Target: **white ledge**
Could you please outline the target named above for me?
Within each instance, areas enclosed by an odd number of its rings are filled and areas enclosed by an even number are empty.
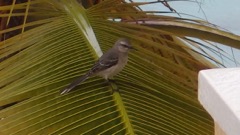
[[[228,68],[224,69],[213,69],[200,71],[198,81],[199,79],[198,94],[198,98],[200,102],[212,117],[214,120],[226,134],[227,135],[240,135],[240,68]]]

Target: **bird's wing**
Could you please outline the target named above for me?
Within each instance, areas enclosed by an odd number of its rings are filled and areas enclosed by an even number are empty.
[[[89,72],[88,72],[84,75],[80,77],[74,81],[64,89],[60,91],[62,95],[63,94],[67,93],[75,87],[80,83],[84,81],[89,77],[94,74],[109,68],[117,64],[118,62],[118,54],[115,53],[115,51],[112,51],[110,50],[108,51],[99,58],[99,59],[90,70]]]
[[[91,69],[90,72],[95,73],[96,73],[109,68],[117,64],[118,62],[118,54],[115,53],[115,51],[109,51],[107,52],[100,57],[99,59],[94,65]]]

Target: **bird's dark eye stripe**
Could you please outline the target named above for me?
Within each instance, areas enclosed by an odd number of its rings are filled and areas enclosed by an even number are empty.
[[[122,46],[128,48],[128,45],[124,44],[121,44]]]

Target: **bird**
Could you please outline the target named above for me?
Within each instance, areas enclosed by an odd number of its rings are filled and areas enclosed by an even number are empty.
[[[62,94],[68,93],[69,92],[79,84],[83,82],[92,76],[99,76],[103,78],[108,81],[109,81],[117,74],[121,71],[122,71],[126,64],[127,64],[128,58],[128,54],[130,50],[135,50],[137,49],[133,48],[128,38],[119,38],[115,43],[112,48],[111,48],[98,59],[89,71],[75,80],[62,90],[59,92]]]

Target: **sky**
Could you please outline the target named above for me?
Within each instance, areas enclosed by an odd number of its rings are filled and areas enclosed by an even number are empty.
[[[187,16],[182,15],[180,16],[185,17],[193,19],[198,19],[200,18],[206,20],[211,23],[215,24],[228,31],[235,34],[240,36],[240,0],[191,0],[195,2],[185,1],[176,1],[168,2],[170,6],[176,10],[177,12],[191,15],[193,16]],[[240,51],[235,49],[230,49],[232,48],[228,47],[218,45],[227,52],[232,57],[234,56],[236,60],[240,61]],[[145,10],[155,10],[160,11],[158,10],[170,11],[160,3],[158,4],[153,4],[143,7],[141,7]],[[228,61],[224,61],[224,64],[228,67],[240,67],[240,64],[237,65],[233,62]],[[144,2],[155,1],[153,0],[136,0],[134,1]]]
[[[239,25],[240,23],[240,19],[239,15],[240,13],[240,9],[239,4],[240,6],[240,0],[197,0],[202,3],[200,4],[189,2],[184,1],[186,2],[181,1],[177,2],[172,2],[170,3],[177,11],[190,14],[201,17],[201,18],[205,19],[205,17],[202,11],[200,10],[199,5],[200,5],[206,16],[208,21],[229,30],[230,31],[238,35],[240,35],[240,29]],[[187,5],[183,4],[185,3],[189,3]]]
[[[197,1],[202,3],[200,4],[199,4],[191,2],[181,1],[176,2],[171,2],[170,5],[178,11],[184,13],[191,14],[195,16],[202,17],[200,18],[206,19],[210,22],[219,26],[237,35],[240,35],[240,9],[239,4],[240,6],[240,0],[199,0]],[[230,47],[223,47],[225,46],[221,47],[223,49],[231,55],[232,55],[232,50],[234,54],[233,54],[236,60],[240,61],[240,51],[235,49],[231,49]],[[238,63],[237,66],[234,62],[226,61],[223,63],[229,67],[240,67]]]

